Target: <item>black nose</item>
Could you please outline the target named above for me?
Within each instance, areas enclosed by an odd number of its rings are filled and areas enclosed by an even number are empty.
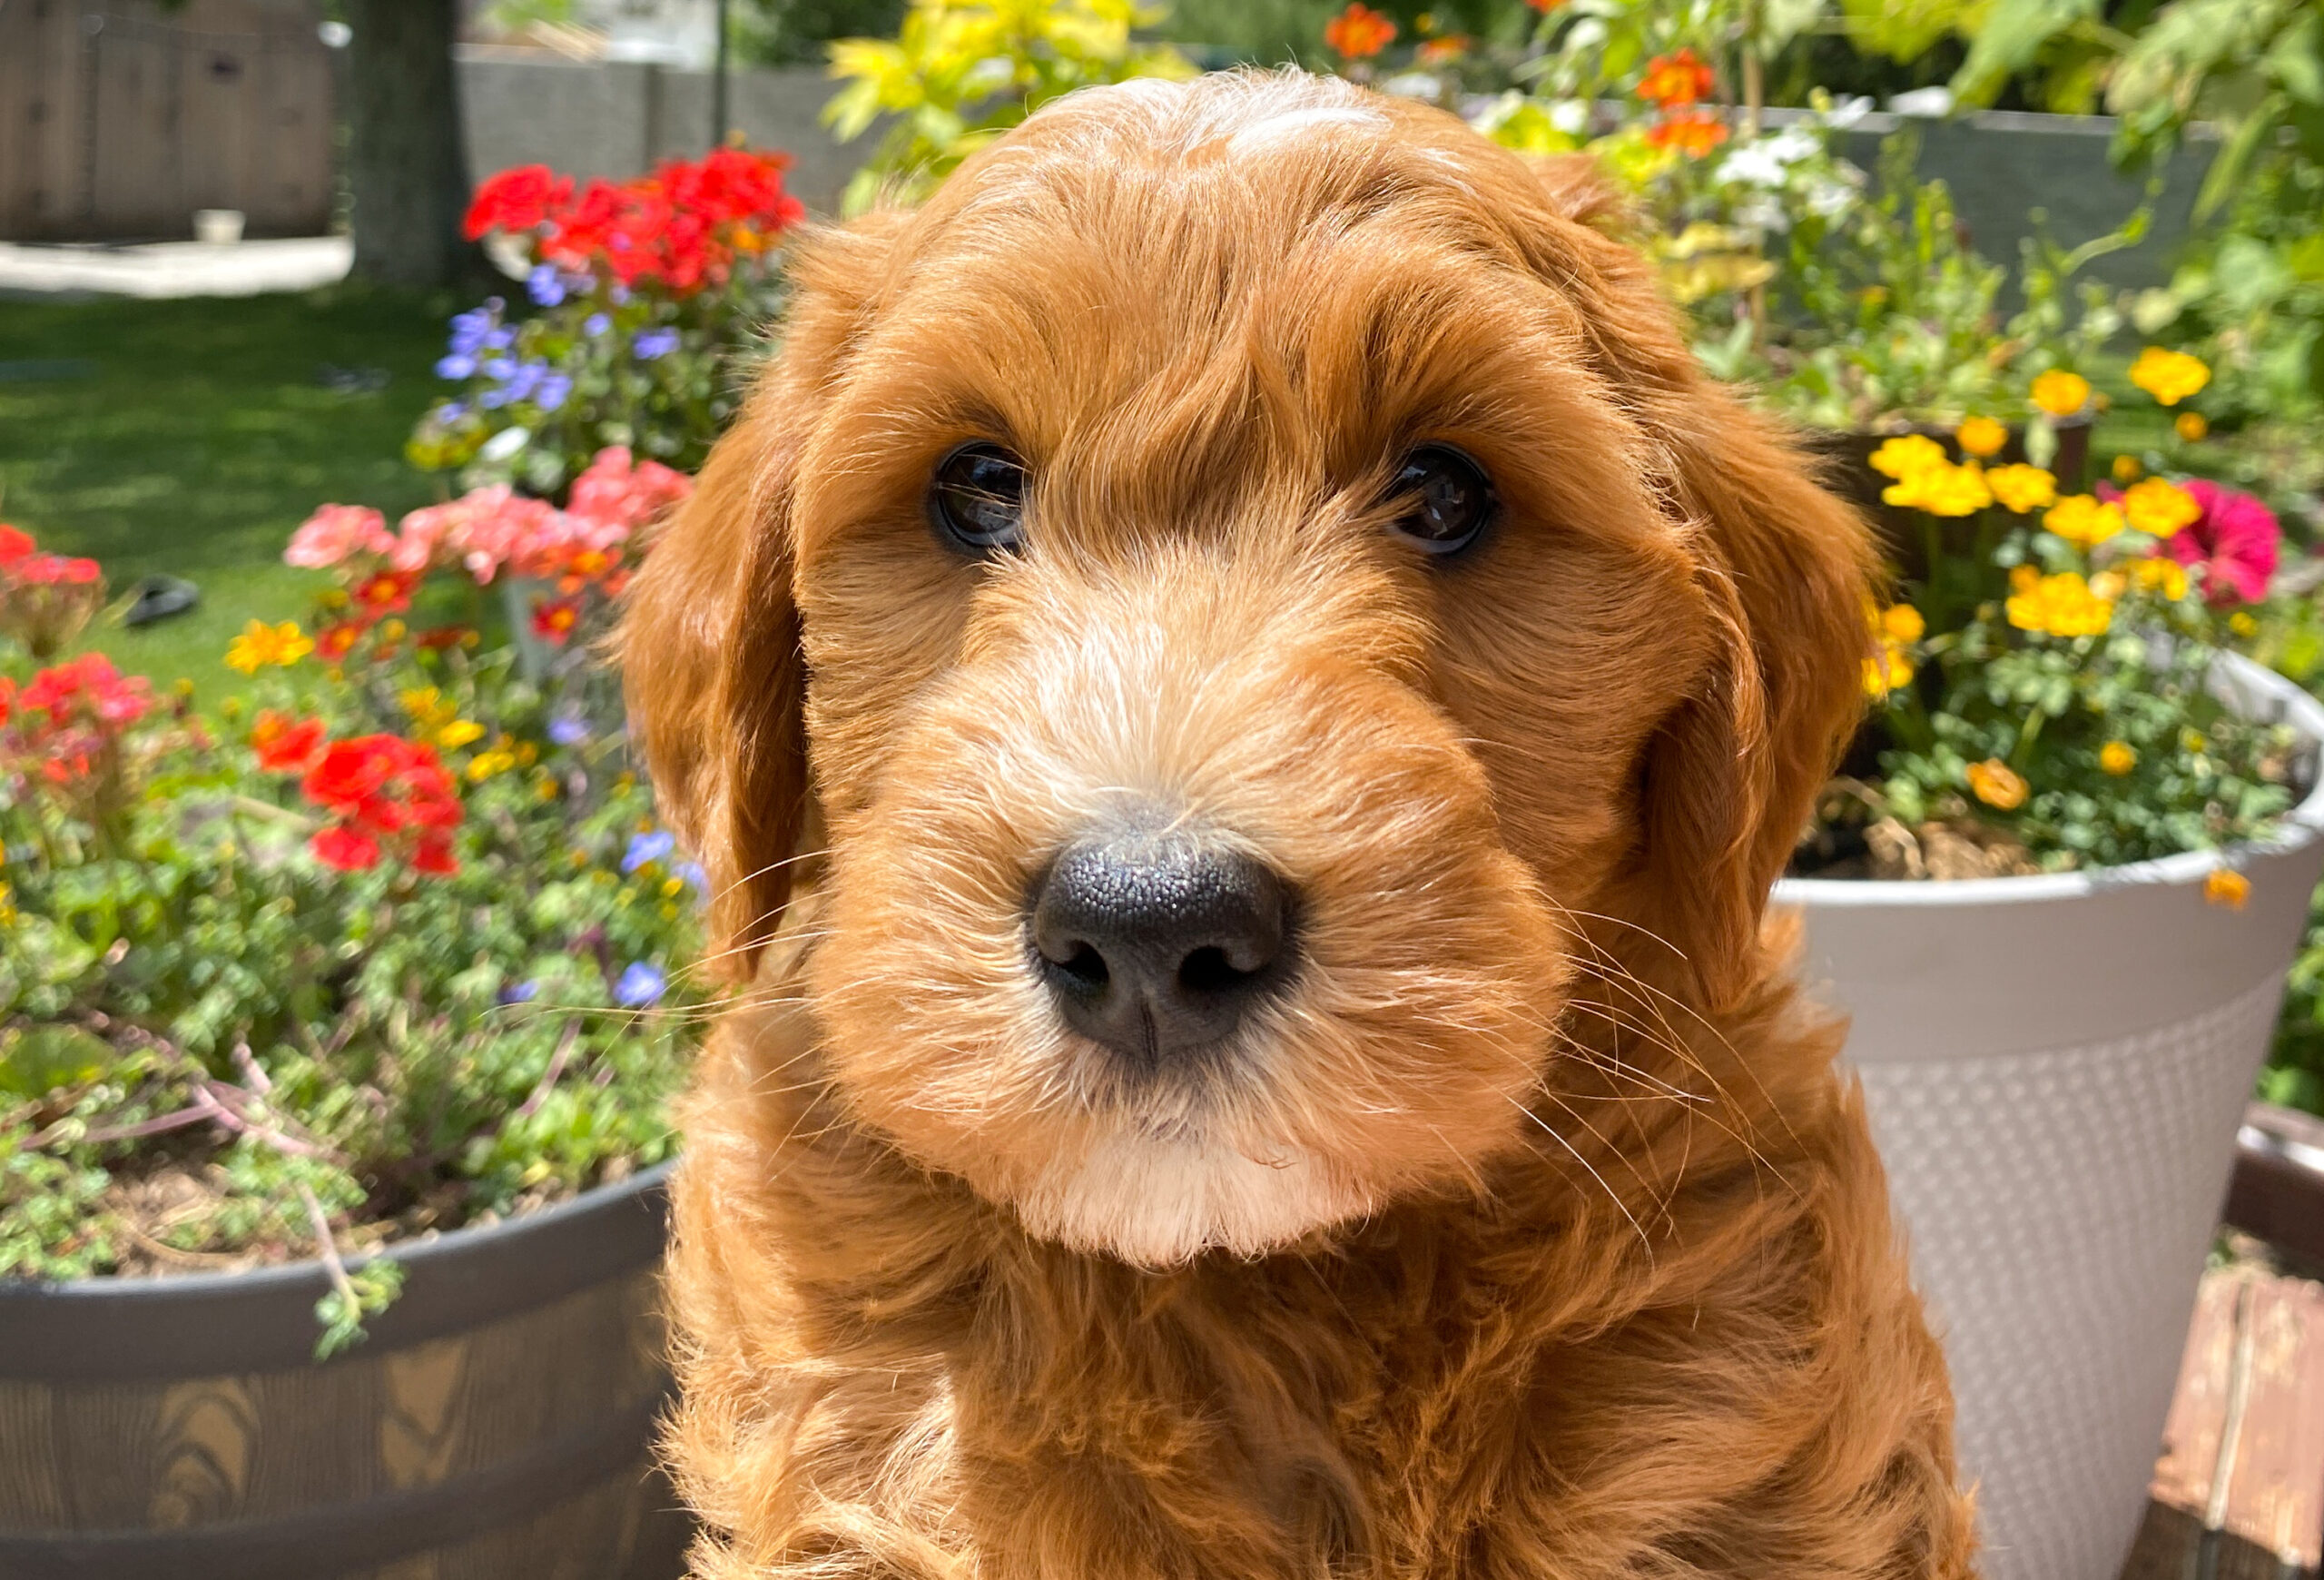
[[[1039,886],[1031,921],[1032,943],[1064,1018],[1076,1031],[1143,1064],[1153,1065],[1226,1038],[1251,1005],[1285,977],[1291,963],[1289,895],[1285,883],[1260,862],[1193,833],[1125,832],[1078,843],[1063,851]]]

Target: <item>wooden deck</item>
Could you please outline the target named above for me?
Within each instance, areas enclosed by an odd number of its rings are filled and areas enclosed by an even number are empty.
[[[2237,1229],[2228,1259],[2204,1275],[2152,1490],[2153,1503],[2122,1580],[2295,1580],[2324,1570],[2324,1282],[2299,1274],[2319,1272],[2324,1233],[2324,1125],[2300,1116],[2254,1111],[2227,1212]]]

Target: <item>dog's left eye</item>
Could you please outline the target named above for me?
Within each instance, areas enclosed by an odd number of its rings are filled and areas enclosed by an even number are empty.
[[[931,485],[930,511],[940,532],[958,547],[977,554],[1017,548],[1021,537],[1027,470],[1018,456],[997,444],[980,441],[963,445],[950,451],[938,465]]]
[[[1392,497],[1406,504],[1403,511],[1391,525],[1391,530],[1429,555],[1444,556],[1458,553],[1474,543],[1493,517],[1497,501],[1490,480],[1477,461],[1450,446],[1430,445],[1414,449],[1404,460],[1391,489]]]

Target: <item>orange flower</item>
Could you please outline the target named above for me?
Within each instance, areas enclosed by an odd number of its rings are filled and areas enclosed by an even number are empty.
[[[1696,109],[1667,116],[1649,128],[1646,134],[1648,143],[1658,148],[1674,148],[1689,157],[1703,158],[1728,138],[1728,128],[1714,111]]]
[[[1557,10],[1566,4],[1566,0],[1527,0],[1528,4],[1535,10],[1546,15]]]
[[[1955,431],[1955,439],[1966,455],[1987,459],[1998,453],[2008,441],[2008,431],[2003,424],[1988,417],[1977,416],[1965,420]]]
[[[1363,4],[1361,0],[1352,0],[1345,9],[1327,22],[1323,34],[1327,45],[1346,60],[1360,60],[1378,54],[1398,34],[1394,21]]]
[[[2244,908],[2252,886],[2248,877],[2230,868],[2221,867],[2212,870],[2205,878],[2204,897],[2207,903],[2238,912]]]
[[[1461,58],[1468,49],[1470,42],[1465,35],[1455,35],[1428,41],[1421,45],[1415,53],[1415,63],[1431,66],[1445,64]]]
[[[1966,775],[1971,789],[1979,800],[1999,810],[2009,811],[2022,805],[2027,797],[2028,787],[2024,780],[1997,757],[1968,765]]]
[[[1671,54],[1652,58],[1635,91],[1640,97],[1667,110],[1692,105],[1710,94],[1715,80],[1712,69],[1689,49],[1683,47]]]
[[[344,657],[353,647],[363,632],[364,627],[360,621],[349,620],[336,623],[317,632],[315,638],[317,650],[326,658],[335,660]]]

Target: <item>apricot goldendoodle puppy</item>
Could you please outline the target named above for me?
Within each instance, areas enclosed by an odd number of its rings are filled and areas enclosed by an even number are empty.
[[[635,715],[669,811],[712,867],[739,992],[715,1031],[688,1113],[672,1284],[684,1395],[670,1448],[707,1536],[699,1575],[1069,1580],[1467,1580],[1967,1575],[1971,1516],[1954,1482],[1945,1371],[1910,1288],[1856,1091],[1832,1068],[1840,1029],[1796,1000],[1763,901],[1859,704],[1866,538],[1776,433],[1698,376],[1645,264],[1596,229],[1581,177],[1534,169],[1439,112],[1291,74],[1088,91],[1047,108],[966,165],[927,203],[806,242],[781,357],[640,578],[625,640]]]

